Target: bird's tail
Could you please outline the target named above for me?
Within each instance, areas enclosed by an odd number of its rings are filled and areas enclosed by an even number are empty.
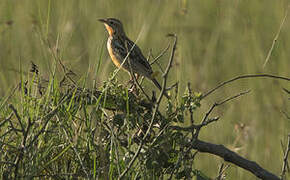
[[[161,91],[162,87],[161,86],[155,78],[151,79],[152,81],[159,90]],[[167,99],[170,99],[169,95],[168,95],[166,91],[164,94]]]

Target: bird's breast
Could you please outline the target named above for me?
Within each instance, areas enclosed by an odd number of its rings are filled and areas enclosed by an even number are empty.
[[[116,54],[113,48],[115,47],[113,46],[112,45],[112,40],[110,37],[107,42],[107,48],[110,56],[114,64],[118,67],[122,66],[121,65],[121,61],[117,55]]]

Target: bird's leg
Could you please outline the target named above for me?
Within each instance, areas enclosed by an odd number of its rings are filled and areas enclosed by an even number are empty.
[[[134,91],[136,87],[134,82],[134,78],[133,75],[130,74],[130,79],[127,84],[131,84],[130,89],[129,87],[129,92],[134,92]]]
[[[131,86],[130,85],[130,89],[132,85],[134,82],[134,78],[133,80],[131,75],[129,81],[127,81],[126,86],[127,88],[130,84]]]
[[[130,86],[130,89],[131,87],[134,82],[134,80],[130,72],[129,74],[130,78],[128,82],[127,80],[126,87]]]
[[[136,72],[135,75],[137,82],[139,77],[139,76]]]
[[[128,83],[132,83],[132,84],[129,90],[131,92],[133,92],[137,90],[135,81],[134,80],[133,74],[132,76],[130,73],[130,79]],[[135,74],[136,81],[137,81],[139,77],[138,74]]]

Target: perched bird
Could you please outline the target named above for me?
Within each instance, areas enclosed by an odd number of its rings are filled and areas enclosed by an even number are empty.
[[[104,23],[105,27],[109,34],[107,44],[107,48],[110,56],[114,64],[118,67],[122,66],[123,69],[129,72],[131,76],[131,71],[139,75],[144,76],[152,81],[160,91],[161,87],[157,80],[153,76],[153,72],[151,67],[147,60],[142,53],[139,47],[132,41],[127,37],[124,31],[123,26],[120,20],[113,18],[108,18],[106,19],[99,19],[100,22]],[[163,94],[168,98],[167,93]]]

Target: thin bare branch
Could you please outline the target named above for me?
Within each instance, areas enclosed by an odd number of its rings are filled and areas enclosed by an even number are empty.
[[[226,81],[220,83],[220,84],[213,88],[208,91],[202,95],[201,99],[203,99],[208,96],[214,92],[218,89],[230,83],[240,79],[244,79],[257,78],[267,78],[278,79],[283,80],[290,81],[290,78],[286,77],[273,75],[269,74],[251,74],[247,75],[244,75],[238,76]]]
[[[157,64],[162,73],[164,73],[164,71],[158,60],[167,52],[170,46],[170,44],[168,44],[168,45],[155,59],[152,55],[153,59],[153,61],[149,63],[151,64],[149,65],[153,65],[155,62]]]
[[[227,103],[227,102],[239,97],[249,93],[251,92],[251,90],[247,90],[247,91],[242,92],[233,96],[226,99],[221,102],[218,103],[218,105],[223,105],[221,104]]]
[[[290,133],[288,136],[287,147],[284,153],[283,162],[281,175],[281,179],[285,179],[286,169],[286,168],[288,164],[288,158],[290,150]]]
[[[166,87],[168,75],[170,70],[172,66],[173,61],[175,54],[177,42],[177,38],[176,34],[169,34],[166,36],[170,37],[174,37],[175,39],[174,38],[174,43],[172,49],[169,61],[165,71],[162,76],[163,76],[163,79],[162,88],[160,92],[160,93],[158,100],[160,97],[160,102],[162,97],[162,96],[166,94]]]
[[[170,46],[170,44],[168,44],[168,45],[158,56],[154,58],[152,62],[150,62],[150,65],[152,65],[158,61],[168,50]]]
[[[290,90],[288,90],[285,88],[282,89],[288,94],[290,94]]]
[[[286,118],[286,119],[290,120],[290,116],[284,111],[282,110],[281,112],[283,113]]]
[[[226,165],[224,168],[224,163],[222,163],[219,169],[218,176],[214,179],[216,180],[220,180],[224,179],[224,174],[226,170],[230,167],[230,165]]]
[[[212,112],[217,106],[222,105],[234,99],[244,95],[250,92],[250,90],[248,90],[246,91],[240,92],[240,93],[225,99],[226,100],[222,100],[224,101],[214,103],[206,113],[201,123],[196,125],[192,124],[192,125],[186,127],[174,126],[170,126],[168,127],[174,130],[184,131],[191,132],[193,132],[196,128],[196,132],[194,137],[197,138],[200,130],[202,127],[206,126],[211,123],[219,120],[219,117],[209,118],[208,118],[209,116]]]
[[[213,118],[209,119],[208,118],[209,116],[212,112],[217,106],[222,105],[234,99],[244,95],[250,92],[250,90],[246,90],[248,91],[240,92],[240,93],[225,99],[226,100],[220,101],[222,102],[217,102],[212,105],[205,115],[200,125],[196,126],[196,131],[194,137],[197,138],[198,138],[199,133],[201,128],[209,124],[218,120],[220,118],[218,117]]]
[[[190,115],[190,120],[192,126],[194,123],[193,112],[191,108],[189,109]],[[187,86],[190,98],[192,96],[192,92],[190,83],[188,82]]]

